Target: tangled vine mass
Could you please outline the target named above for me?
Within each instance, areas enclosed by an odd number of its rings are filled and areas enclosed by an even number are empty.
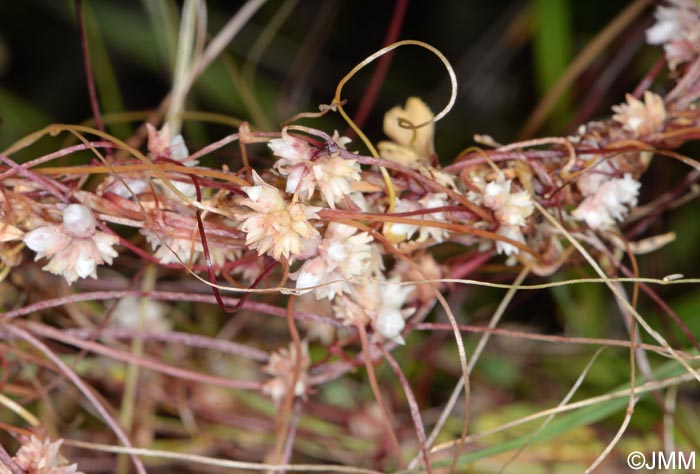
[[[663,45],[670,77],[657,91],[640,88],[613,107],[609,119],[587,123],[571,136],[540,138],[503,145],[488,136],[475,136],[479,146],[468,147],[451,163],[441,165],[434,148],[436,118],[429,105],[415,96],[384,114],[385,140],[373,144],[361,133],[352,140],[322,126],[326,114],[343,113],[346,101],[338,96],[318,114],[302,114],[275,131],[254,130],[244,122],[236,132],[196,151],[189,148],[176,119],[145,125],[135,137],[114,137],[97,128],[54,124],[20,140],[0,155],[0,276],[18,291],[33,280],[49,282],[57,289],[54,298],[28,301],[4,313],[0,321],[4,342],[28,343],[52,370],[65,376],[90,406],[89,410],[109,424],[121,446],[135,446],[97,396],[46,344],[53,341],[191,383],[192,404],[205,403],[202,386],[258,392],[270,398],[282,418],[282,432],[289,435],[293,418],[323,385],[365,366],[378,404],[361,416],[381,434],[395,425],[373,375],[372,364],[385,358],[392,365],[391,351],[406,344],[412,331],[420,330],[437,305],[443,307],[457,336],[460,331],[443,295],[487,261],[500,261],[515,269],[546,277],[588,256],[607,279],[619,276],[624,256],[649,251],[660,244],[638,238],[673,200],[672,194],[655,197],[651,205],[639,206],[640,180],[655,156],[682,161],[690,167],[684,188],[697,181],[700,165],[673,150],[696,138],[700,122],[697,101],[700,95],[700,18],[694,1],[674,0],[657,8],[655,24],[647,31],[648,43]],[[233,319],[247,312],[264,324],[269,315],[288,323],[291,339],[272,350],[248,340],[246,344],[175,331],[170,317],[177,302],[216,304]],[[165,345],[178,342],[246,360],[251,370],[239,379],[227,378],[225,369],[208,374],[190,369],[184,348],[168,356],[132,350],[115,341],[140,339]],[[68,473],[78,469],[60,456],[59,445],[35,429],[31,434],[20,432],[21,448],[12,460],[23,472]],[[107,318],[98,325],[56,327],[47,319],[28,317],[68,309],[83,301],[93,302]],[[13,157],[46,136],[73,136],[76,143],[19,164]],[[213,153],[226,147],[241,153],[240,169],[217,163]],[[420,447],[429,470],[430,446],[416,410],[411,411]],[[153,271],[176,281],[177,274],[199,285],[158,287]],[[289,462],[289,448],[278,442],[266,459],[273,463]],[[69,166],[54,166],[54,161],[88,151],[91,159]],[[272,166],[262,167],[248,157],[251,148],[272,158]],[[468,356],[457,337],[463,374],[468,377]],[[400,457],[397,436],[388,436],[387,450]],[[175,403],[162,393],[149,403]],[[296,124],[302,118],[313,117],[314,126]],[[327,354],[319,358],[311,347],[324,347]],[[27,382],[17,373],[18,380],[3,380],[19,386]],[[16,408],[25,421],[35,417]],[[98,390],[109,394],[115,387],[103,386]],[[138,470],[144,469],[140,459],[133,457]]]

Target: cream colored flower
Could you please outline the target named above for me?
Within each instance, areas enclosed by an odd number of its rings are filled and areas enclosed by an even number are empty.
[[[317,299],[327,298],[332,299],[338,294],[342,294],[350,289],[350,283],[346,280],[359,277],[369,277],[378,275],[382,268],[381,257],[376,246],[371,244],[373,238],[365,232],[357,232],[357,228],[337,223],[330,223],[325,233],[323,241],[318,245],[318,256],[306,261],[292,277],[296,279],[296,288],[304,288],[322,285],[313,290]]]
[[[286,259],[300,254],[302,249],[302,239],[318,238],[319,232],[307,221],[311,219],[318,219],[315,208],[299,203],[287,203],[278,189],[264,182],[257,173],[253,171],[254,186],[245,187],[241,188],[249,197],[240,201],[241,205],[249,208],[253,211],[236,214],[236,219],[242,219],[241,230],[246,233],[246,244],[252,249],[257,249],[259,256],[267,252],[279,261],[282,256]]]
[[[22,445],[13,459],[16,464],[28,474],[83,474],[78,472],[76,464],[67,465],[67,460],[60,454],[59,450],[63,440],[60,439],[54,442],[47,438],[42,441],[33,435]]]
[[[336,202],[352,192],[351,183],[360,181],[360,165],[356,160],[340,158],[342,157],[335,155],[320,159],[312,165],[313,176],[318,184],[322,196],[329,206],[334,209]]]
[[[145,228],[138,230],[144,236],[154,252],[153,256],[164,264],[191,264],[204,261],[203,254],[203,248],[199,234],[196,230],[187,237],[168,233],[162,228],[157,231]],[[219,267],[240,257],[240,250],[208,239],[208,248],[210,261],[214,267]]]
[[[311,160],[314,155],[314,149],[304,140],[288,134],[287,128],[283,129],[281,138],[273,139],[268,142],[268,147],[272,150],[274,155],[280,158],[274,166],[283,169],[305,163]]]
[[[413,265],[409,264],[406,260],[402,259],[398,260],[390,272],[390,276],[394,277],[398,277],[407,282],[420,282],[424,280],[437,280],[443,277],[443,268],[433,257],[430,253],[423,253],[413,260]],[[427,304],[435,301],[436,283],[419,283],[411,287],[411,292],[406,295],[406,302],[412,302],[418,299],[423,304]]]
[[[623,125],[624,128],[632,133],[637,137],[644,137],[654,133],[660,130],[666,118],[666,113],[663,99],[659,96],[647,90],[644,95],[644,103],[627,93],[626,97],[627,103],[613,106],[612,110],[617,113],[613,117],[613,119]]]
[[[349,137],[341,136],[336,129],[334,132],[332,138],[333,142],[340,148],[344,150],[347,150],[347,145],[352,141]]]
[[[414,288],[410,285],[400,285],[401,280],[398,276],[388,280],[383,279],[373,280],[363,284],[353,286],[353,291],[349,294],[336,299],[334,307],[336,316],[340,318],[345,324],[352,325],[370,323],[375,332],[373,337],[375,341],[384,338],[403,345],[405,342],[401,334],[405,326],[405,319],[415,312],[414,308],[402,309],[407,297]]]
[[[418,231],[419,225],[400,222],[386,222],[383,227],[383,234],[392,242],[399,243],[410,239],[416,232]],[[396,198],[394,212],[397,213],[405,213],[420,210],[417,202],[407,199]]]
[[[189,153],[181,134],[173,136],[169,123],[164,125],[160,131],[150,124],[146,124],[148,135],[147,146],[149,157],[153,159],[168,159],[177,161],[188,167],[198,165],[198,160],[187,160]],[[149,178],[142,174],[130,172],[125,174],[121,179],[111,176],[101,183],[97,190],[100,195],[110,192],[124,198],[130,198],[143,193],[149,189]],[[196,189],[192,183],[177,181],[172,180],[172,185],[182,193],[189,197],[195,197]],[[165,194],[172,199],[178,199],[177,195],[158,178],[153,181],[160,186]]]
[[[443,193],[428,193],[418,201],[420,208],[426,210],[448,206],[447,195]],[[441,242],[449,235],[449,231],[445,229],[437,227],[426,226],[420,226],[419,233],[418,242],[423,242],[432,237],[437,242]],[[445,222],[446,216],[444,212],[440,211],[421,215],[420,217],[426,220],[432,221]]]
[[[608,181],[614,176],[615,172],[610,160],[603,160],[596,163],[592,160],[598,160],[600,156],[582,155],[579,157],[587,162],[587,169],[577,178],[576,185],[580,192],[585,196],[589,196],[595,194],[602,185]]]
[[[521,243],[525,244],[524,237],[521,228],[517,225],[501,225],[498,229],[496,233],[502,236]],[[496,243],[496,249],[499,254],[504,254],[510,256],[519,254],[519,248],[509,243],[499,240]]]
[[[297,192],[307,200],[312,197],[315,187],[315,182],[309,168],[314,151],[306,141],[288,134],[286,129],[283,129],[281,138],[273,139],[268,142],[268,146],[279,159],[274,163],[273,167],[283,175],[287,177],[286,188],[286,192],[292,194]]]
[[[700,41],[700,29],[697,25],[700,21],[700,14],[695,0],[668,0],[667,6],[659,5],[655,11],[656,22],[646,33],[648,44],[662,44],[671,70],[675,70],[680,64],[693,61],[698,55],[698,45]]]
[[[584,220],[591,229],[604,229],[613,225],[615,221],[622,221],[628,212],[628,207],[634,207],[637,203],[637,197],[641,184],[626,173],[622,179],[614,178],[603,183],[590,195],[585,198],[572,214],[576,219]]]
[[[163,158],[177,161],[188,167],[192,167],[198,164],[198,160],[188,160],[189,155],[189,151],[185,144],[181,134],[173,136],[170,125],[166,123],[159,132],[151,124],[147,124],[148,136],[148,143],[147,148],[152,159]],[[193,198],[196,194],[196,189],[193,183],[187,182],[171,180],[171,184],[181,193],[188,197]],[[172,199],[180,199],[169,187],[164,185],[159,179],[155,181],[162,186],[164,193]],[[127,184],[135,186],[139,189],[144,185],[137,180]]]
[[[105,263],[111,266],[113,258],[118,254],[112,247],[118,243],[118,237],[96,230],[96,222],[91,210],[81,204],[70,204],[63,212],[63,223],[39,227],[24,235],[24,241],[26,245],[37,253],[35,260],[45,257],[51,257],[50,262],[42,269],[58,275],[62,275],[70,285],[79,278],[91,277],[96,279],[96,265]]]
[[[187,162],[190,167],[199,163],[195,160],[185,160],[189,156],[189,152],[185,144],[181,134],[173,136],[170,125],[166,123],[159,132],[152,124],[147,124],[148,139],[147,146],[150,156],[154,159],[161,158],[165,158],[181,162]]]
[[[182,262],[189,264],[196,262],[199,258],[203,249],[199,240],[192,241],[192,239],[182,238],[165,234],[157,234],[149,229],[140,229],[140,233],[144,236],[154,251],[154,257],[164,264],[173,264]]]
[[[417,242],[423,242],[431,238],[438,242],[442,242],[449,234],[448,230],[438,227],[433,227],[429,225],[423,225],[395,222],[389,222],[384,225],[383,230],[384,234],[393,242],[401,242],[411,239],[416,232],[419,231]],[[394,213],[403,213],[444,207],[448,205],[447,195],[443,193],[428,193],[420,199],[416,201],[396,198]],[[430,221],[445,222],[446,216],[443,211],[414,215],[412,219],[419,219]]]
[[[527,191],[522,191],[515,193],[511,192],[512,180],[505,180],[504,174],[500,173],[495,181],[490,182],[485,186],[483,194],[483,202],[485,206],[493,210],[496,217],[501,224],[509,225],[522,226],[526,225],[526,220],[532,213],[534,209],[534,205]]]
[[[169,331],[171,327],[170,321],[164,317],[167,310],[167,306],[148,298],[125,297],[119,300],[114,310],[111,320],[113,326],[142,331],[165,333]]]
[[[379,153],[385,159],[397,162],[410,167],[417,168],[429,164],[434,153],[434,122],[417,129],[407,128],[401,125],[404,121],[411,125],[420,125],[433,119],[434,115],[430,109],[420,98],[411,97],[407,100],[405,108],[397,106],[391,109],[385,114],[383,127],[386,135],[392,140],[391,142],[383,141],[378,144]]]
[[[273,166],[281,174],[287,177],[285,192],[292,194],[297,193],[306,201],[310,200],[318,186],[322,197],[331,208],[335,208],[336,202],[352,192],[351,182],[356,182],[360,180],[360,164],[355,160],[342,158],[338,155],[324,156],[314,159],[314,150],[304,141],[288,134],[284,129],[281,138],[272,140],[267,144],[279,158]],[[337,133],[333,136],[339,147],[343,148],[349,140],[345,137],[338,137]]]
[[[308,350],[308,345],[307,341],[302,341],[300,359],[298,363],[296,346],[291,342],[289,349],[285,348],[280,349],[271,354],[268,364],[263,367],[263,372],[274,377],[263,384],[262,391],[273,399],[274,403],[278,405],[282,402],[293,387],[294,395],[298,397],[305,395],[308,387],[308,372],[311,362]],[[297,364],[300,364],[298,376],[294,384],[294,377]]]
[[[120,180],[113,177],[110,177],[102,183],[98,189],[98,193],[101,195],[107,192],[110,192],[127,199],[141,194],[148,190],[149,186],[149,180],[145,178],[136,178],[124,177]]]
[[[327,346],[332,343],[336,336],[337,327],[314,319],[304,319],[297,322],[305,330],[305,339],[310,341],[319,340],[322,344]],[[314,314],[320,316],[333,317],[333,310],[331,302],[326,299],[317,299],[313,293],[306,293],[298,296],[295,300],[294,305],[297,312]]]

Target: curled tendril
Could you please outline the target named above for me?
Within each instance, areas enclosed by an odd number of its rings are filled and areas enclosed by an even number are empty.
[[[442,52],[430,44],[416,40],[402,40],[387,46],[367,57],[346,74],[339,82],[331,105],[336,106],[339,113],[363,142],[374,157],[379,159],[379,155],[373,144],[347,114],[342,107],[344,102],[341,97],[342,89],[349,80],[363,68],[385,54],[402,46],[412,45],[421,47],[435,54],[446,67],[451,82],[451,94],[447,105],[436,115],[428,121],[418,124],[411,124],[407,121],[399,119],[399,127],[410,129],[417,129],[439,121],[450,111],[456,101],[457,93],[457,79],[453,68]],[[387,187],[387,193],[389,197],[389,212],[394,212],[396,195],[388,173],[384,167],[379,167]]]

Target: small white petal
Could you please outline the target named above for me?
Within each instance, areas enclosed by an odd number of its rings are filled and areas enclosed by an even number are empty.
[[[194,166],[197,164],[197,160],[186,161],[182,161],[189,156],[189,152],[184,142],[183,136],[181,134],[177,134],[170,142],[170,158],[174,160],[182,162],[187,166]]]
[[[263,190],[263,186],[251,186],[249,187],[243,187],[241,188],[248,196],[252,201],[256,201],[259,200]]]
[[[65,231],[70,235],[74,237],[83,238],[91,237],[95,233],[96,222],[91,210],[88,208],[79,204],[70,204],[63,212],[63,222]]]
[[[515,241],[525,243],[524,237],[520,228],[520,227],[512,225],[501,225],[496,233]],[[517,255],[519,252],[519,248],[509,243],[500,240],[496,242],[496,247],[499,254],[503,253],[509,256],[512,255]]]
[[[54,248],[63,246],[66,242],[65,236],[60,230],[60,226],[54,225],[50,225],[48,226],[40,227],[26,234],[23,239],[28,248],[38,253],[37,258]]]
[[[678,27],[678,25],[670,21],[662,21],[654,25],[646,31],[646,39],[649,44],[663,44],[673,37]]]
[[[317,257],[304,263],[299,272],[296,283],[296,288],[307,288],[317,286],[322,282],[326,269],[323,259]],[[302,293],[306,293],[313,290],[306,290]]]
[[[388,309],[381,312],[375,321],[373,326],[377,333],[387,339],[393,340],[399,344],[403,344],[403,339],[400,337],[401,333],[405,326],[405,322],[400,310],[396,309]]]
[[[92,256],[88,251],[83,250],[79,254],[75,262],[74,268],[76,272],[81,278],[85,278],[89,276],[96,276],[96,263]]]

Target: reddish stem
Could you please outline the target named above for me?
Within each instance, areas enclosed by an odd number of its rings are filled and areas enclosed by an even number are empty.
[[[75,0],[75,5],[76,19],[84,62],[88,90],[93,116],[97,129],[103,132],[105,131],[100,112],[99,103],[97,97],[93,71],[89,51],[87,37],[84,26],[84,21],[82,4],[82,0]]]
[[[664,55],[661,55],[657,61],[643,78],[634,90],[632,94],[635,98],[639,99],[642,95],[651,85],[655,79],[662,70],[666,65],[666,59]]]

